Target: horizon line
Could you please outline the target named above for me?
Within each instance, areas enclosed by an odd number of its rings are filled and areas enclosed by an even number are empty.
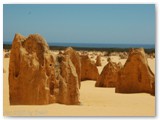
[[[136,43],[138,44],[132,43],[98,43],[92,42],[94,43],[90,42],[47,42],[47,40],[45,41],[49,44],[56,43],[61,44],[65,43],[66,44],[107,44],[118,45],[116,44],[123,45],[121,44],[126,45],[124,44],[129,45],[127,44],[134,45],[155,45],[155,43]],[[14,42],[12,41],[4,41],[3,39],[3,44],[10,43]]]

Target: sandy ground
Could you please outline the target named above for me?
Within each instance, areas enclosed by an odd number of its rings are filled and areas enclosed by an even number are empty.
[[[131,94],[121,94],[115,93],[115,89],[113,88],[100,88],[94,87],[95,83],[95,81],[87,81],[81,82],[80,97],[81,105],[65,105],[59,104],[41,105],[23,106],[25,105],[10,106],[9,103],[8,72],[9,62],[9,58],[4,58],[4,68],[7,72],[3,74],[3,84],[4,90],[3,99],[4,99],[3,103],[4,112],[4,116],[155,116],[155,97],[145,93]],[[155,72],[155,59],[148,59],[148,63],[154,74]],[[120,60],[118,56],[112,56],[111,58],[113,61],[118,63],[119,61],[123,64],[125,63],[126,59],[121,59]],[[106,57],[102,57],[102,66],[98,67],[99,73],[101,72],[103,68],[107,63],[107,59]],[[93,61],[95,58],[94,56]]]

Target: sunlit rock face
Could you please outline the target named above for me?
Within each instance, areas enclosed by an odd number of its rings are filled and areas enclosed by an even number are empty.
[[[98,70],[95,64],[96,63],[94,63],[89,59],[88,55],[81,55],[81,72],[82,70],[81,75],[81,81],[88,80],[95,80],[96,81],[97,80],[99,75]]]
[[[54,59],[54,57],[49,49],[48,45],[43,37],[38,34],[32,34],[27,37],[25,37],[19,34],[16,34],[13,41],[10,55],[9,70],[9,94],[10,104],[13,105],[41,105],[53,103],[58,102],[58,103],[69,104],[79,104],[79,84],[78,79],[79,79],[77,74],[76,69],[73,64],[70,57],[66,55],[62,56],[62,61],[58,61],[58,68],[56,65]]]
[[[154,85],[155,83],[155,79],[154,75],[151,70],[148,64],[145,53],[143,48],[138,48],[140,49],[132,49],[130,50],[128,58],[123,68],[120,70],[117,82],[116,88],[116,92],[121,93],[135,93],[144,92],[154,94],[155,89]]]

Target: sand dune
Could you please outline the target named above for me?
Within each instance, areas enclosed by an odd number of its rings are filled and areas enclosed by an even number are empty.
[[[9,95],[8,76],[9,58],[4,58],[4,67],[6,71],[7,72],[3,74],[4,82],[3,80],[4,92],[3,98],[4,100],[4,116],[155,116],[155,97],[150,95],[150,94],[145,93],[131,94],[121,94],[115,93],[115,89],[113,88],[98,88],[94,87],[95,83],[95,81],[85,81],[81,82],[80,97],[81,105],[64,105],[60,104],[40,105],[36,105],[26,106],[22,105],[12,106],[9,105]],[[155,59],[148,59],[149,65],[150,67],[154,74],[155,72]],[[102,58],[102,66],[98,67],[99,73],[101,72],[103,68],[107,63],[107,58],[103,57]],[[112,60],[115,62],[121,61],[123,65],[127,59],[121,59],[120,60],[118,56],[112,56]]]

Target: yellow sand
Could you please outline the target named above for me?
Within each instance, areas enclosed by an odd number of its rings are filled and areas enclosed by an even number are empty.
[[[87,81],[81,82],[80,97],[81,105],[65,105],[59,104],[41,105],[23,106],[25,105],[10,106],[9,103],[8,72],[9,62],[9,58],[4,58],[4,67],[6,71],[7,72],[3,74],[4,80],[4,98],[4,115],[7,116],[154,116],[155,114],[155,97],[148,94],[143,93],[133,94],[120,94],[113,92],[116,90],[113,88],[98,88],[94,87],[95,83],[95,81]],[[152,71],[155,72],[155,59],[148,59],[149,65],[150,66]],[[101,72],[103,68],[107,63],[107,58],[103,57],[102,58],[102,66],[97,68],[99,69],[99,72]],[[113,61],[117,62],[121,61],[123,65],[125,63],[126,59],[119,59],[119,57],[113,56],[112,57]]]

